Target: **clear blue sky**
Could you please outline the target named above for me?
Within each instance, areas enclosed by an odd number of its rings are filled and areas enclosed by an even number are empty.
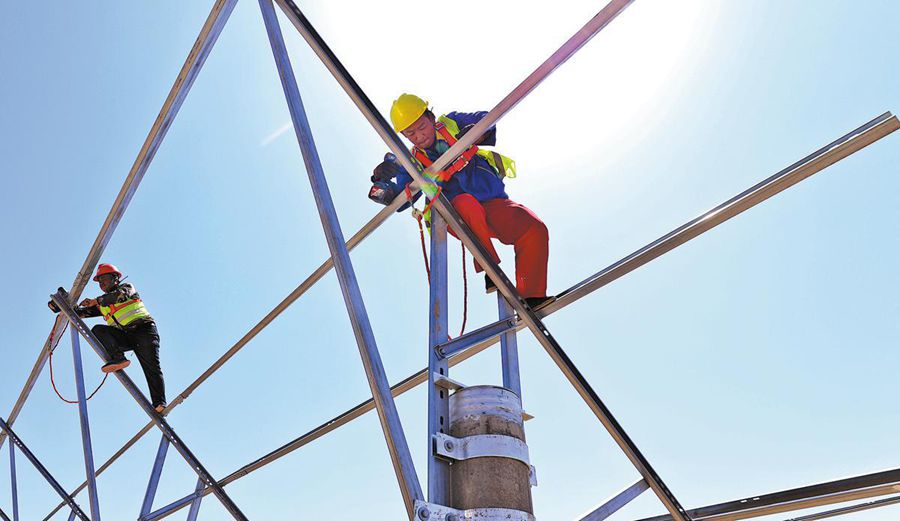
[[[900,466],[896,401],[900,337],[897,266],[900,262],[900,136],[894,134],[547,319],[548,326],[687,508]],[[900,4],[889,1],[638,1],[499,124],[498,149],[518,160],[520,176],[507,184],[511,197],[536,210],[551,230],[550,290],[559,292],[886,110],[900,111]],[[256,3],[238,5],[102,259],[124,269],[158,320],[169,396],[177,394],[327,258],[327,249],[296,142],[283,128],[289,118]],[[53,321],[44,303],[57,286],[70,286],[209,10],[210,2],[41,3],[4,1],[0,10],[0,212],[7,290],[1,304],[0,414],[8,415]],[[342,0],[309,4],[306,13],[385,115],[395,94],[410,90],[430,99],[437,111],[489,109],[598,10],[602,2],[365,3]],[[171,423],[216,477],[227,474],[367,398],[368,390],[336,281],[332,274],[288,310],[170,416]],[[376,417],[373,413],[227,488],[251,519],[402,519],[404,511]],[[571,519],[635,480],[637,474],[536,342],[525,332],[520,339],[528,438],[540,483],[533,493],[539,520]],[[407,215],[396,215],[352,255],[388,375],[396,382],[426,365],[427,292],[415,225]],[[366,198],[369,173],[386,148],[290,26],[282,22],[344,232],[349,237],[379,209]],[[77,410],[55,398],[45,369],[15,427],[67,489],[83,481]],[[136,518],[159,437],[153,432],[98,481],[105,519]],[[118,384],[111,381],[89,405],[98,465],[147,422]],[[421,479],[426,479],[425,395],[422,388],[397,400]],[[21,518],[38,520],[58,501],[38,475],[19,458]],[[166,467],[156,506],[192,491],[196,479],[173,451]],[[452,376],[468,384],[500,382],[498,350],[492,349],[453,371]],[[480,293],[481,280],[470,273],[470,328],[495,319],[495,300]],[[452,329],[462,313],[458,242],[451,243]],[[55,357],[59,386],[74,396],[68,339]],[[649,492],[616,517],[624,520],[663,512]],[[0,506],[10,511],[6,447],[0,465]],[[216,499],[205,500],[201,519],[227,519]],[[88,387],[100,380],[98,359],[85,353]],[[896,519],[895,508],[853,516],[853,520]],[[503,247],[504,269],[512,269],[512,250]],[[127,372],[144,387],[135,364]]]

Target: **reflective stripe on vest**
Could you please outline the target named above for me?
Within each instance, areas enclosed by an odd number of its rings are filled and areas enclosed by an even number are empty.
[[[123,327],[141,318],[149,318],[150,314],[140,299],[132,299],[120,304],[113,304],[109,306],[99,306],[101,312],[109,325]]]

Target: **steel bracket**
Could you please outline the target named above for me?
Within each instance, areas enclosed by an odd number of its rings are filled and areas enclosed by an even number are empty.
[[[433,381],[435,386],[442,388],[448,391],[457,391],[466,387],[467,386],[444,375],[433,373]]]
[[[523,511],[501,508],[481,508],[462,510],[418,500],[415,503],[415,521],[537,521],[533,515]]]
[[[434,449],[437,454],[452,461],[458,461],[482,457],[499,457],[517,460],[530,466],[528,448],[525,442],[511,436],[499,435],[477,435],[458,438],[441,433],[437,433],[433,436],[434,442]]]

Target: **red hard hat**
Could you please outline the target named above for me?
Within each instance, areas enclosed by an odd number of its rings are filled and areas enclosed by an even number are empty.
[[[94,281],[98,281],[99,277],[106,274],[114,274],[121,279],[122,273],[114,265],[110,264],[100,264],[98,267],[97,272],[93,279]]]

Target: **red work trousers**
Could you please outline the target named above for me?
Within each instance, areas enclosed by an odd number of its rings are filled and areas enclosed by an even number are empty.
[[[486,249],[496,263],[501,262],[490,239],[496,238],[505,244],[514,245],[516,264],[516,288],[523,297],[546,297],[549,234],[546,225],[527,207],[508,199],[496,199],[480,202],[471,194],[461,194],[452,199],[452,204]],[[475,268],[478,273],[484,270],[476,261]]]

